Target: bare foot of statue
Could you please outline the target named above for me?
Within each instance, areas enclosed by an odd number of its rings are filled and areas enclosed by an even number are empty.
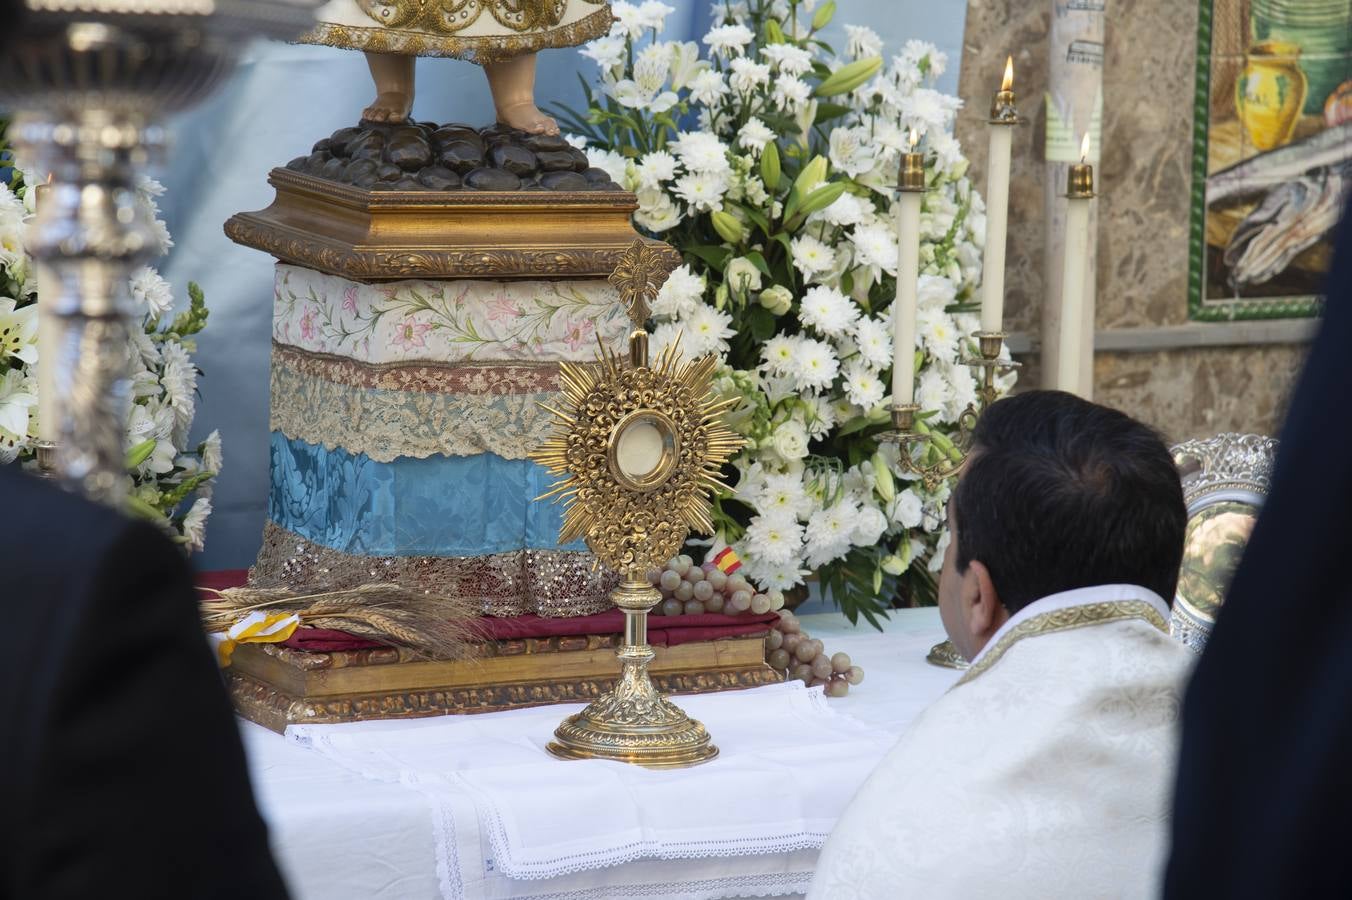
[[[501,62],[486,64],[484,68],[492,93],[498,122],[531,134],[559,134],[557,122],[539,110],[534,101],[534,90],[536,59],[533,53],[515,57]]]
[[[404,94],[396,92],[380,92],[372,103],[363,110],[362,119],[371,122],[380,122],[397,123],[406,121],[411,110],[412,98]]]
[[[365,54],[377,91],[375,101],[363,111],[362,118],[367,121],[397,123],[407,121],[414,98],[414,72],[415,56],[369,52]]]
[[[559,134],[559,127],[554,119],[544,114],[530,100],[503,106],[497,106],[497,118],[500,123],[530,134],[540,134],[555,135]]]

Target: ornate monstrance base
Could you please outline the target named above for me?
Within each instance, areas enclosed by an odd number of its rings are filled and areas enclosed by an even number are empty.
[[[554,756],[565,759],[610,759],[652,768],[674,768],[695,765],[714,758],[718,753],[703,725],[687,716],[682,710],[659,694],[648,677],[647,667],[654,655],[650,646],[623,647],[618,654],[623,666],[621,677],[614,690],[593,702],[581,712],[566,719],[555,732],[555,740],[546,747]]]
[[[950,640],[945,640],[933,646],[927,655],[926,659],[929,663],[937,666],[962,670],[969,668],[969,663],[958,651]]]

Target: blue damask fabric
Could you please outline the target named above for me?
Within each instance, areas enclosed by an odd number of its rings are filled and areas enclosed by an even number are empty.
[[[473,556],[509,552],[525,548],[585,550],[581,541],[561,546],[556,542],[562,520],[562,504],[533,500],[547,490],[554,479],[540,466],[528,460],[508,460],[493,454],[448,457],[440,454],[420,459],[403,456],[391,462],[377,462],[366,456],[297,441],[275,431],[271,435],[272,481],[268,516],[276,524],[317,543],[347,553],[372,556]]]

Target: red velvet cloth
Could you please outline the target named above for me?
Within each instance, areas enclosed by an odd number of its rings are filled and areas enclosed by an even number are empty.
[[[569,618],[547,618],[531,615],[503,618],[485,616],[477,620],[476,630],[484,640],[515,640],[531,638],[563,637],[622,633],[624,615],[617,609],[595,615]],[[649,644],[656,646],[675,646],[686,643],[749,635],[764,632],[778,617],[776,613],[761,614],[744,613],[734,617],[721,614],[654,616],[649,618]],[[329,652],[365,649],[383,646],[377,642],[336,630],[303,627],[296,630],[283,646],[309,652]],[[220,590],[244,585],[247,580],[247,570],[223,570],[197,574],[198,588]]]

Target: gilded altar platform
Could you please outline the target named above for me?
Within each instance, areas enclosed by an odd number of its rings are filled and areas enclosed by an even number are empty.
[[[225,674],[234,706],[242,716],[279,733],[289,725],[423,717],[453,713],[479,713],[558,703],[591,701],[613,687],[619,671],[615,656],[619,635],[592,635],[487,642],[478,647],[478,658],[450,661],[411,660],[405,651],[383,648],[315,653],[269,644],[239,645]],[[751,687],[781,682],[783,676],[766,665],[763,633],[656,647],[649,673],[662,693],[689,694]]]

